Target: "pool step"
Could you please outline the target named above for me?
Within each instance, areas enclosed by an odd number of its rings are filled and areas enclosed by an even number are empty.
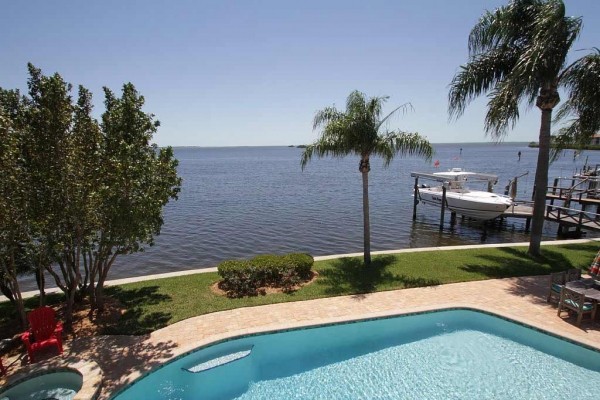
[[[253,345],[246,349],[214,358],[196,365],[190,368],[181,368],[185,371],[192,373],[198,373],[212,369],[244,358],[250,355],[252,350],[254,346]]]

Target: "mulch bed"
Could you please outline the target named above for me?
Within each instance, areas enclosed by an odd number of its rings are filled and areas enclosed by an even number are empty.
[[[283,293],[284,289],[281,287],[276,287],[267,286],[258,288],[258,295],[265,295],[279,293]],[[311,275],[309,279],[291,288],[288,292],[292,292],[297,290],[304,286],[311,284],[318,278],[319,274],[315,271],[311,271]],[[227,297],[227,292],[222,289],[222,285],[223,281],[219,281],[211,285],[211,291],[217,295]]]

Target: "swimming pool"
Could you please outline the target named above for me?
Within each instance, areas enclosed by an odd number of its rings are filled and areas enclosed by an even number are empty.
[[[301,329],[243,337],[202,348],[167,364],[139,380],[116,396],[113,400],[156,399],[182,400],[193,399],[373,399],[508,399],[521,398],[554,399],[573,397],[580,399],[597,398],[597,384],[600,380],[600,352],[561,339],[485,313],[464,309],[448,310]]]

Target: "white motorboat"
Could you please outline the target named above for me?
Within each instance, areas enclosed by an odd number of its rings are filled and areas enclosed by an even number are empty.
[[[448,209],[464,216],[481,220],[487,220],[495,218],[501,215],[513,204],[513,200],[509,196],[500,195],[487,191],[471,190],[466,186],[466,182],[471,181],[486,181],[492,184],[497,183],[497,176],[464,171],[460,168],[454,168],[446,172],[439,172],[431,174],[425,174],[413,173],[412,176],[420,176],[442,182],[439,186],[430,187],[425,185],[419,187],[417,192],[419,201],[434,206],[441,207],[443,198],[443,188],[446,187],[446,204]]]

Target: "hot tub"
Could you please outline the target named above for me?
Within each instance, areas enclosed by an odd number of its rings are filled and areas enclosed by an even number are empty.
[[[4,391],[0,392],[0,400],[26,399],[31,400],[73,400],[77,392],[81,389],[83,382],[83,377],[78,373],[72,370],[66,370],[64,371],[57,371],[35,376],[29,378],[8,386]]]
[[[96,363],[90,360],[82,360],[69,358],[53,360],[43,364],[30,365],[19,370],[14,375],[10,376],[6,385],[0,388],[0,400],[89,400],[96,400],[100,393],[102,382],[102,372]]]

